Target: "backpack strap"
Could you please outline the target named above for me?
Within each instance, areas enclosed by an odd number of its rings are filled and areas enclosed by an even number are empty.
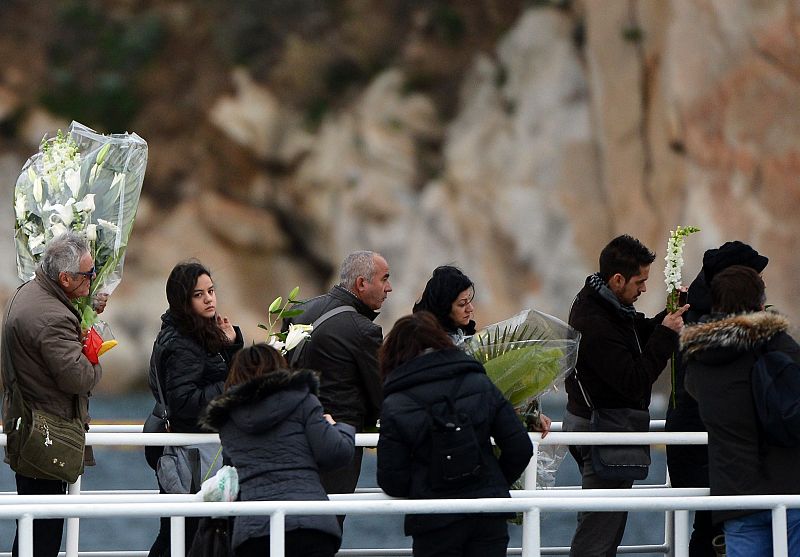
[[[348,312],[357,312],[354,306],[347,305],[343,305],[332,309],[322,314],[312,323],[311,336],[316,331],[319,326],[330,318],[341,313]],[[300,349],[302,344],[294,348],[289,363],[291,367],[294,367],[297,362],[302,351]]]

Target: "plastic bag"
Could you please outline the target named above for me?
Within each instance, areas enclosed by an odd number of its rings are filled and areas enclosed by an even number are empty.
[[[230,502],[236,500],[239,490],[238,474],[236,468],[225,465],[215,475],[202,483],[200,492],[204,501],[211,502]]]

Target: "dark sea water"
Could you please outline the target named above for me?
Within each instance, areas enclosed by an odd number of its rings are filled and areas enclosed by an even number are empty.
[[[146,464],[141,448],[119,449],[95,448],[95,454],[98,465],[88,469],[82,480],[82,490],[115,489],[157,489],[153,472]],[[81,521],[80,551],[113,550],[147,550],[156,536],[158,519],[108,518]],[[359,516],[351,515],[345,525],[343,548],[393,547],[410,547],[410,539],[403,535],[402,516]],[[141,422],[153,406],[150,394],[111,397],[96,396],[91,401],[91,413],[96,421]],[[657,544],[663,542],[663,513],[631,513],[623,544]],[[575,527],[575,513],[542,513],[542,542],[544,546],[568,546]],[[579,485],[580,479],[575,463],[568,454],[559,469],[556,478],[556,485]],[[375,452],[370,450],[366,452],[359,485],[363,487],[375,487]],[[662,450],[652,450],[653,462],[647,483],[663,483],[665,472],[665,458]],[[10,551],[15,529],[14,521],[0,521],[0,551]],[[0,491],[15,491],[14,477],[7,465],[0,464]],[[560,421],[564,403],[558,399],[545,402],[545,410],[555,421]],[[511,525],[510,530],[512,548],[521,546],[521,528]]]

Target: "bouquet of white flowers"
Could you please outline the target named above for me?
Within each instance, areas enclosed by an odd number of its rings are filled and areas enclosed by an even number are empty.
[[[56,137],[43,140],[39,151],[26,162],[17,180],[14,193],[16,254],[18,275],[21,280],[31,280],[48,241],[69,230],[85,234],[90,246],[97,274],[91,285],[89,296],[75,301],[82,316],[82,327],[89,332],[98,320],[91,301],[99,294],[111,294],[121,280],[125,252],[134,222],[147,162],[147,143],[135,133],[103,135],[73,121],[66,134],[59,130]]]

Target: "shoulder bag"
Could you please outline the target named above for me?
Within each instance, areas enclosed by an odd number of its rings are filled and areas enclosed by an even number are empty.
[[[166,400],[163,394],[159,372],[159,365],[156,365],[155,370],[158,399],[152,411],[147,417],[143,426],[143,433],[167,433],[171,431],[169,419],[169,412]],[[157,470],[158,462],[164,451],[164,446],[144,446],[145,458],[148,464],[153,470]]]
[[[594,471],[599,478],[606,480],[641,480],[647,478],[649,467],[651,462],[649,445],[591,445],[591,458]],[[647,432],[649,428],[650,415],[648,410],[643,410],[627,408],[596,408],[592,403],[580,380],[576,368],[575,372],[578,385],[585,400],[591,411],[590,426],[590,432]]]

